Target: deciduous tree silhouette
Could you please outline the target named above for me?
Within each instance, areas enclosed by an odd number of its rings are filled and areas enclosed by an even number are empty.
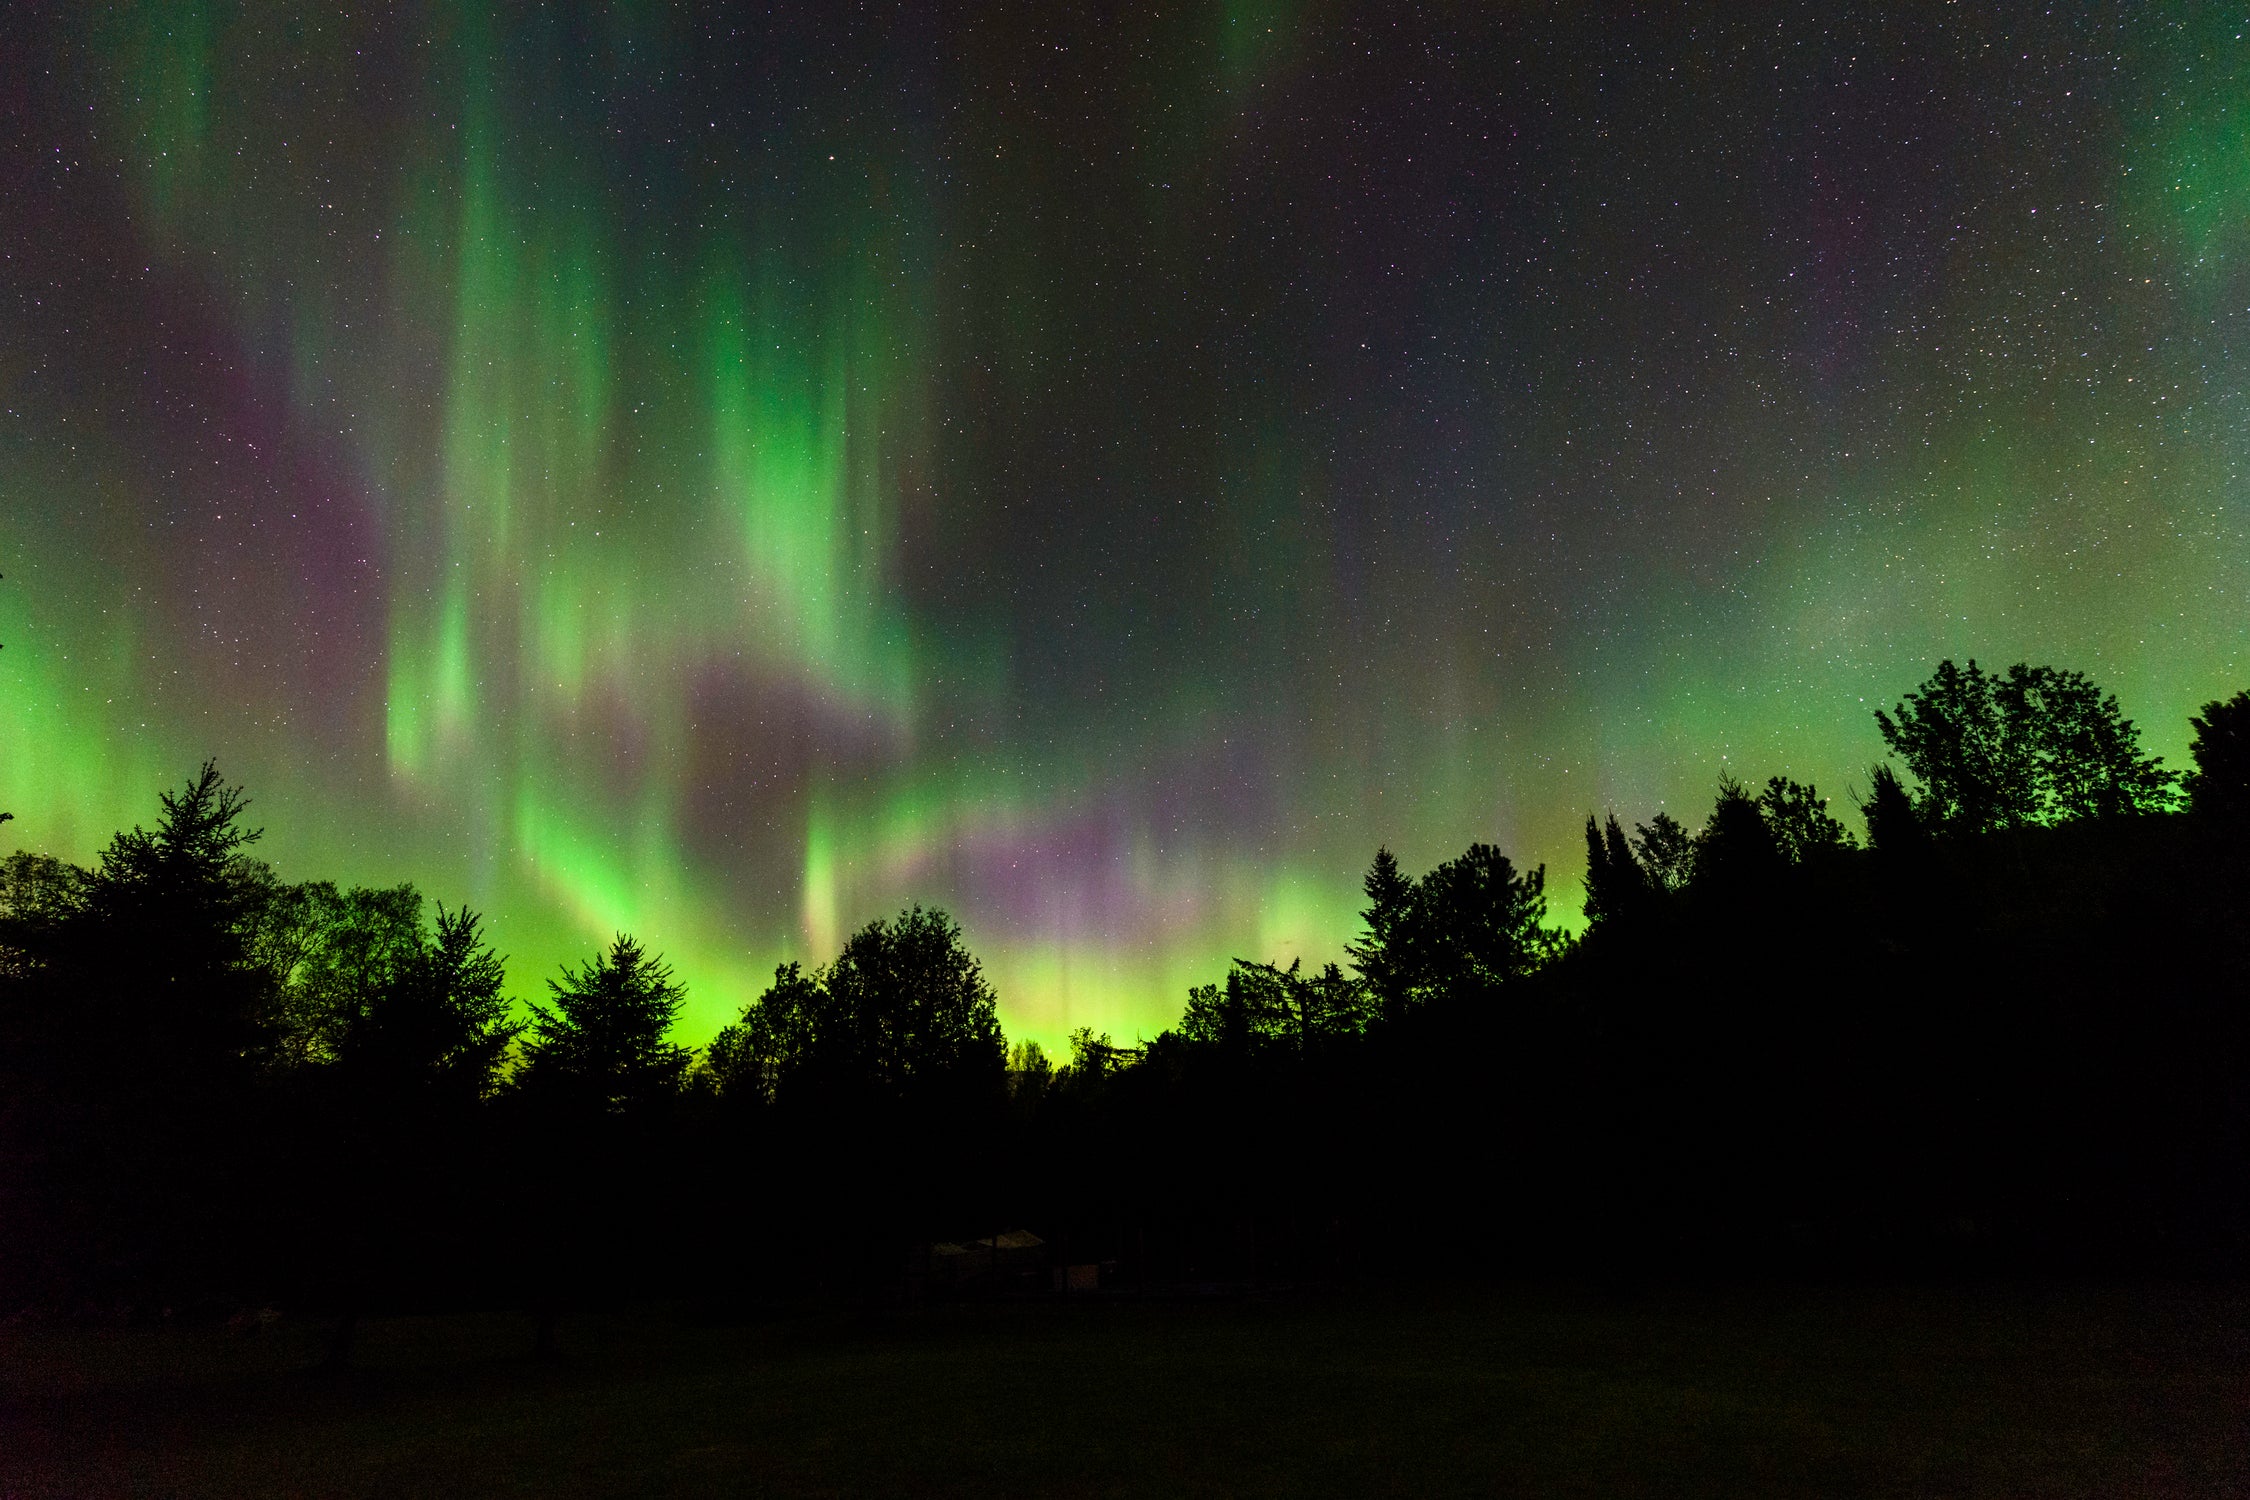
[[[777,1099],[785,1085],[794,1093],[816,1078],[827,1056],[821,1033],[828,1028],[827,1001],[818,969],[809,975],[797,961],[777,966],[771,985],[747,1007],[740,1018],[719,1030],[706,1050],[706,1066],[721,1097],[769,1103]]]
[[[1815,787],[1777,776],[1770,778],[1757,803],[1783,861],[1795,865],[1826,858],[1853,845],[1852,837],[1840,822],[1829,814],[1827,800],[1819,796]]]
[[[1916,808],[1926,825],[1954,832],[1976,832],[2024,825],[2036,821],[2040,808],[2036,750],[2026,725],[2009,717],[2000,694],[2002,680],[1984,672],[1972,658],[1964,671],[1949,659],[1942,661],[1930,679],[1895,706],[1895,715],[1879,709],[1875,715],[1882,738],[1921,783]]]
[[[877,919],[853,934],[826,975],[824,986],[839,1025],[834,1036],[881,1092],[905,1100],[995,1091],[1004,1071],[1005,1049],[994,992],[956,923],[945,912],[916,905],[887,924]]]
[[[1881,724],[1923,784],[1919,800],[1887,765],[1874,768],[1859,851],[1813,787],[1776,776],[1755,793],[1727,777],[1698,836],[1661,813],[1629,839],[1619,818],[1587,819],[1587,909],[1600,935],[1570,946],[1545,927],[1544,878],[1480,843],[1416,881],[1379,850],[1349,972],[1244,960],[1191,993],[1177,1029],[1131,1049],[1082,1027],[1061,1070],[1028,1042],[1007,1055],[991,988],[950,917],[916,907],[856,932],[826,967],[785,966],[680,1087],[687,1054],[669,1036],[682,999],[666,967],[627,936],[559,980],[519,1037],[475,916],[440,908],[430,931],[416,893],[288,884],[249,856],[240,795],[212,771],[166,799],[159,827],[119,835],[92,872],[29,853],[0,860],[0,1293],[242,1305],[245,1295],[353,1309],[377,1296],[479,1301],[481,1265],[524,1265],[549,1344],[564,1284],[645,1289],[668,1263],[731,1261],[740,1284],[895,1285],[903,1248],[1008,1224],[1058,1225],[1074,1259],[1125,1260],[1191,1281],[1347,1263],[1338,1246],[1390,1244],[1407,1270],[1434,1244],[1551,1255],[1547,1268],[1665,1253],[1732,1271],[1811,1243],[1878,1266],[1964,1221],[2024,1226],[2011,1243],[2097,1256],[2147,1227],[2147,1244],[2236,1245],[2244,1232],[2243,1011],[2250,947],[2250,692],[2203,706],[2187,817],[2123,815],[2163,808],[2171,782],[2114,703],[2078,674],[2021,666],[1997,677],[1946,665]],[[1506,1142],[1511,1170],[1472,1185],[1455,1163]]]
[[[800,1146],[775,1174],[794,1211],[818,1223],[817,1238],[800,1246],[860,1278],[887,1275],[901,1238],[920,1233],[932,1214],[979,1195],[968,1156],[942,1147],[949,1139],[981,1140],[1005,1126],[1009,1077],[995,994],[957,924],[943,911],[912,906],[890,921],[873,920],[850,937],[834,962],[809,972],[793,962],[777,969],[773,983],[712,1043],[712,1069],[722,1097],[744,1097],[773,1105],[773,1118]]]
[[[1693,871],[1694,835],[1668,813],[1659,810],[1647,823],[1637,824],[1632,847],[1652,889],[1662,894],[1684,889]]]
[[[2242,691],[2227,699],[2208,702],[2190,722],[2192,734],[2191,753],[2195,767],[2184,780],[2190,808],[2200,818],[2234,825],[2250,820],[2250,691]]]
[[[2081,673],[2018,663],[2004,675],[1986,674],[1972,658],[1965,671],[1946,659],[1927,682],[1897,705],[1894,713],[1875,711],[1880,734],[1921,784],[1915,807],[1925,826],[1955,835],[2093,817],[2163,810],[2171,804],[2175,779],[2155,757],[2141,753],[2135,725]]]
[[[2006,720],[2032,744],[2041,798],[2040,816],[2043,821],[2064,821],[2167,810],[2173,803],[2177,777],[2163,768],[2160,758],[2140,752],[2137,727],[2123,716],[2116,698],[2101,692],[2082,672],[2018,664],[2012,667],[1997,693]]]
[[[1226,1061],[1240,1064],[1258,1055],[1287,1033],[1286,1006],[1279,986],[1260,973],[1247,972],[1238,960],[1221,982],[1191,986],[1178,1029],[1179,1036],[1190,1045]]]
[[[996,1091],[1005,1079],[1006,1055],[994,993],[952,919],[944,911],[913,906],[891,921],[875,920],[852,935],[833,965],[808,973],[794,962],[777,968],[773,984],[712,1045],[713,1066],[729,1088],[751,1088],[770,1098],[884,1099],[902,1103]]]
[[[90,872],[53,856],[30,851],[18,851],[0,860],[0,974],[22,980],[56,950],[62,927],[84,911]]]
[[[1370,1016],[1366,988],[1332,963],[1311,975],[1303,973],[1301,959],[1284,968],[1272,963],[1235,959],[1223,984],[1193,986],[1177,1033],[1188,1043],[1237,1060],[1274,1053],[1306,1056],[1360,1036]]]
[[[251,921],[251,952],[281,982],[282,1055],[293,1066],[328,1066],[340,1061],[372,1012],[381,1006],[399,977],[421,952],[423,938],[422,897],[410,884],[387,889],[341,888],[326,880],[287,886],[260,868]]]

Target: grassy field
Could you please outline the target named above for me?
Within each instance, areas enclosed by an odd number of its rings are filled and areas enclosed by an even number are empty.
[[[1364,1291],[1238,1302],[938,1307],[877,1319],[808,1314],[746,1327],[698,1328],[661,1315],[565,1322],[560,1360],[529,1361],[529,1324],[511,1317],[386,1320],[367,1325],[354,1370],[313,1374],[323,1327],[288,1323],[250,1339],[215,1329],[24,1330],[0,1336],[0,1494],[1060,1495],[2021,1496],[2250,1495],[2250,1292],[2212,1288],[1940,1290],[1656,1293],[1634,1299],[1523,1290]]]

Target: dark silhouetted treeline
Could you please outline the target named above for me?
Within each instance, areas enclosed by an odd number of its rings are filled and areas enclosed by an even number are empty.
[[[1139,1046],[1080,1031],[1066,1060],[1003,1038],[994,992],[950,917],[918,906],[860,929],[825,966],[791,965],[703,1050],[673,1039],[683,994],[660,957],[626,934],[516,1009],[474,912],[429,905],[418,892],[285,883],[255,858],[244,796],[209,767],[85,869],[25,852],[0,865],[0,1291],[5,1307],[190,1314],[272,1304],[334,1315],[340,1360],[362,1310],[513,1305],[539,1313],[542,1343],[568,1310],[666,1296],[725,1314],[808,1295],[883,1299],[928,1287],[929,1246],[1029,1228],[1055,1265],[1100,1266],[1106,1286],[1169,1286],[1379,1274],[1919,1274],[1985,1270],[2240,1269],[2250,1230],[2250,693],[2205,706],[2184,778],[2147,756],[2116,702],[2076,672],[1947,664],[1876,721],[1893,756],[1841,818],[1814,786],[1724,778],[1702,823],[1589,815],[1583,934],[1550,926],[1544,877],[1482,843],[1416,877],[1378,851],[1345,967],[1247,960],[1190,993],[1178,1025]]]

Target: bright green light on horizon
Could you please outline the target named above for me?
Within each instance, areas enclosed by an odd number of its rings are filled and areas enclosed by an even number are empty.
[[[1573,918],[1584,814],[1702,816],[1717,770],[1817,781],[1840,811],[1880,751],[1867,713],[1945,656],[2048,660],[2092,672],[2176,761],[2188,711],[2239,684],[2250,628],[2227,267],[2246,189],[2239,50],[2210,26],[2151,42],[2147,95],[2070,220],[1993,217],[1911,311],[1943,358],[1881,320],[1755,312],[1727,334],[1736,364],[1680,374],[1681,441],[1714,454],[1708,476],[1634,445],[1588,453],[1625,386],[1538,384],[1541,424],[1491,394],[1537,308],[1483,306],[1441,260],[1420,268],[1433,352],[1468,318],[1498,363],[1469,366],[1470,401],[1418,363],[1413,401],[1355,383],[1338,418],[1325,331],[1286,330],[1300,277],[1332,276],[1338,334],[1354,316],[1353,240],[1243,251],[1229,236],[1245,166],[1287,208],[1289,154],[1266,151],[1326,23],[1318,8],[1255,0],[1183,11],[1119,94],[1130,172],[972,99],[966,125],[879,88],[783,75],[707,111],[685,107],[707,47],[652,13],[610,11],[586,33],[446,6],[404,52],[392,19],[310,15],[289,35],[194,2],[126,8],[98,30],[96,117],[132,204],[125,258],[208,295],[218,375],[259,371],[245,423],[282,429],[319,473],[269,481],[365,529],[363,572],[306,573],[369,607],[322,622],[336,680],[258,696],[288,647],[283,609],[200,612],[236,575],[189,579],[149,518],[201,495],[78,411],[39,413],[43,447],[0,431],[0,797],[23,840],[84,858],[209,753],[250,787],[285,875],[401,880],[487,909],[523,992],[627,926],[680,965],[699,1032],[728,1017],[782,958],[824,961],[855,926],[918,899],[951,906],[999,983],[1010,1028],[1057,1044],[1071,1026],[1152,1033],[1232,957],[1335,959],[1354,928],[1358,873],[1379,842],[1421,870],[1481,838],[1548,872],[1553,911]],[[1156,366],[1196,407],[1176,437],[1142,410]],[[1583,203],[1540,223],[1541,242],[1586,254]],[[1574,347],[1534,346],[1558,370],[1619,371]],[[1349,451],[1396,418],[1399,454]]]

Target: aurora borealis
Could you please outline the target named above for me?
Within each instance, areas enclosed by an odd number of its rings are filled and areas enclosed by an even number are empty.
[[[2204,7],[1743,7],[1235,4],[397,10],[380,16],[194,3],[41,10],[0,56],[0,798],[12,842],[83,859],[209,754],[250,789],[282,875],[416,884],[485,910],[519,992],[626,928],[677,964],[700,1040],[787,958],[826,959],[846,930],[918,898],[953,910],[996,981],[1010,1034],[1153,1031],[1230,958],[1336,957],[1378,842],[1415,870],[1490,839],[1574,903],[1586,812],[1701,814],[1719,770],[1813,780],[1839,801],[1881,751],[1870,713],[1948,656],[2076,666],[2111,690],[2175,764],[2196,705],[2249,684],[2250,28]]]

